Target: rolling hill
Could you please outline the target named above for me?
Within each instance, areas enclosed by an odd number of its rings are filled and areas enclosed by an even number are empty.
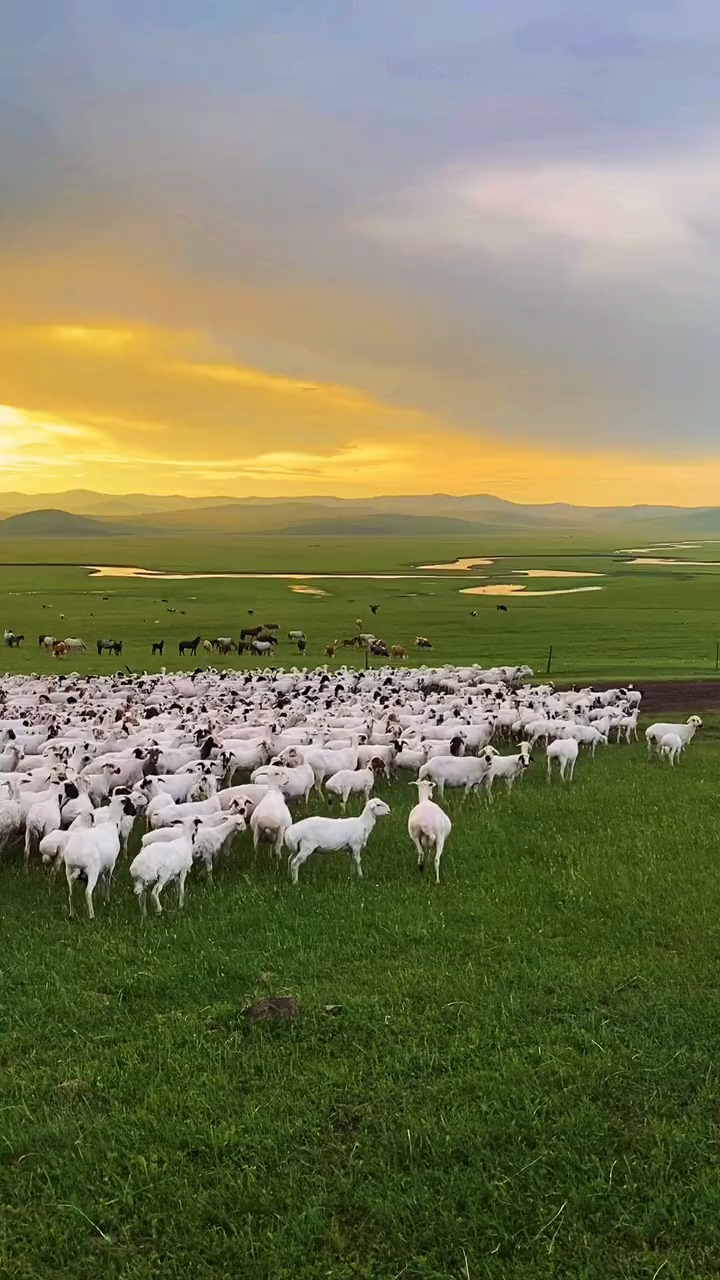
[[[63,510],[49,508],[22,513],[0,520],[0,537],[67,537],[65,538],[123,536],[144,531],[130,526],[123,526],[73,514]]]
[[[361,499],[311,496],[299,498],[189,498],[184,496],[131,494],[116,496],[74,489],[59,495],[0,493],[0,535],[62,537],[142,536],[168,534],[257,534],[337,536],[379,536],[437,534],[542,533],[587,534],[612,528],[636,531],[637,538],[711,537],[720,531],[720,507],[686,508],[637,504],[631,507],[584,507],[561,503],[520,505],[488,494],[463,495],[400,495]]]

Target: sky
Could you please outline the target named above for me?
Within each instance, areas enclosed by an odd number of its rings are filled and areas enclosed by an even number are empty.
[[[489,492],[518,501],[720,503],[720,97],[720,10],[713,0],[296,0],[34,0],[5,10],[0,61],[0,489],[252,495],[451,493]]]

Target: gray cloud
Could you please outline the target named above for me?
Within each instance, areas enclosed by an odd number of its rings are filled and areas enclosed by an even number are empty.
[[[441,7],[427,0],[304,0],[242,5],[195,0],[148,5],[59,2],[11,13],[0,66],[8,104],[0,149],[2,264],[10,269],[3,307],[27,319],[126,319],[203,329],[220,350],[273,371],[355,384],[390,401],[427,408],[472,429],[525,440],[704,451],[715,443],[720,374],[712,340],[720,317],[714,286],[720,255],[720,140],[712,50],[720,47],[720,18],[713,4],[692,0],[683,7],[615,0],[605,6],[566,0],[450,0]]]

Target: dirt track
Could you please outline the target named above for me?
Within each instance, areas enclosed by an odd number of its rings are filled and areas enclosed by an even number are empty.
[[[628,682],[620,680],[609,682],[592,682],[592,687],[598,691],[610,688],[625,687],[630,683],[643,694],[642,705],[642,713],[653,713],[667,711],[720,711],[720,680],[708,681],[645,681],[636,679]],[[576,687],[581,687],[582,682]]]

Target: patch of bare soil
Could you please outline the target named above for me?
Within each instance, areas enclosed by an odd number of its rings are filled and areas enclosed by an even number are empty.
[[[593,682],[592,687],[599,691],[611,688],[626,687],[631,683],[642,693],[642,714],[672,711],[677,712],[685,712],[720,711],[720,680],[696,681],[652,681],[634,680],[630,681],[616,680],[611,682]]]

